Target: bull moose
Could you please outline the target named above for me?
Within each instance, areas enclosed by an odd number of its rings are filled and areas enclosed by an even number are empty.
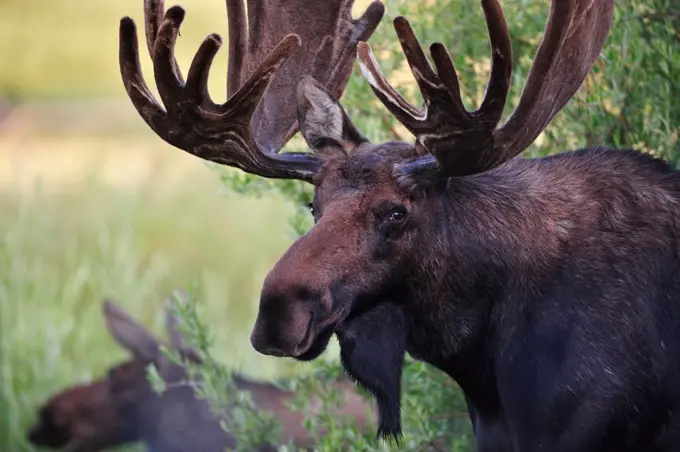
[[[222,40],[211,34],[198,49],[185,83],[172,53],[185,10],[175,6],[164,14],[161,1],[146,1],[146,38],[163,107],[152,96],[141,75],[134,22],[124,17],[120,27],[120,66],[125,88],[140,115],[163,140],[198,157],[264,177],[299,180],[314,184],[313,229],[292,244],[266,277],[250,342],[262,354],[310,360],[320,355],[334,333],[341,343],[341,357],[348,373],[374,393],[379,404],[379,434],[399,436],[399,379],[405,352],[448,373],[464,390],[479,451],[667,452],[680,450],[680,176],[667,162],[636,151],[594,147],[533,160],[519,157],[577,91],[602,49],[612,23],[614,0],[552,0],[547,24],[516,110],[501,124],[512,72],[512,44],[498,0],[481,0],[491,45],[491,71],[484,98],[475,112],[464,109],[456,71],[444,45],[430,46],[433,68],[405,18],[393,20],[397,35],[425,102],[421,109],[410,104],[387,82],[366,41],[382,18],[384,6],[375,1],[359,19],[350,18],[351,0],[248,0],[247,17],[242,0],[227,0],[229,31],[228,100],[219,106],[210,99],[206,86],[210,64]],[[354,55],[379,101],[415,136],[415,142],[370,143],[347,116],[338,99],[347,83]],[[312,152],[279,152],[299,129]]]
[[[130,359],[109,368],[106,376],[87,384],[75,385],[52,396],[40,407],[37,422],[30,428],[28,439],[33,445],[73,452],[93,452],[141,441],[149,452],[222,452],[237,445],[234,436],[225,432],[205,401],[196,397],[191,387],[179,384],[188,377],[183,366],[170,361],[161,351],[161,342],[118,304],[111,300],[105,300],[102,305],[107,327],[115,340],[132,355]],[[257,409],[270,413],[282,427],[278,441],[282,444],[290,442],[299,447],[310,447],[314,439],[304,425],[304,414],[290,409],[287,404],[296,394],[271,384],[252,380],[237,374],[232,374],[235,390],[249,393]],[[333,388],[342,394],[344,401],[337,419],[344,425],[349,425],[348,420],[354,420],[363,431],[374,415],[373,410],[353,389],[348,381],[333,382]],[[168,309],[166,321],[170,339],[168,345],[187,359],[200,360],[198,353],[187,345],[178,328],[175,316]],[[156,393],[147,378],[147,365],[155,364],[160,374],[169,387],[161,396]],[[321,402],[315,398],[309,402],[314,416]],[[277,450],[272,444],[261,444],[260,451]]]

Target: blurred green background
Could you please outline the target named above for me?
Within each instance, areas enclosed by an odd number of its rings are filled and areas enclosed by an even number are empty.
[[[0,181],[0,451],[32,450],[24,439],[38,405],[55,392],[76,383],[101,377],[109,366],[126,357],[109,336],[101,313],[101,297],[113,297],[152,330],[165,337],[162,306],[171,291],[198,281],[211,325],[218,337],[216,355],[250,375],[267,379],[286,371],[287,362],[258,355],[249,344],[249,334],[256,314],[259,291],[264,275],[291,242],[286,220],[291,207],[282,199],[257,199],[225,194],[218,176],[197,158],[169,146],[155,136],[137,114],[124,92],[118,69],[118,20],[126,14],[141,22],[143,0],[107,2],[1,0],[0,9]],[[222,1],[191,1],[178,49],[178,61],[186,68],[204,36],[213,31],[226,35],[226,9]],[[226,51],[219,52],[210,82],[214,98],[224,100],[226,78]],[[148,58],[143,57],[145,74],[152,75]]]
[[[35,408],[53,393],[75,383],[100,377],[110,365],[125,357],[107,334],[101,314],[101,297],[113,297],[151,329],[164,336],[162,304],[171,291],[198,281],[206,316],[217,336],[216,356],[252,376],[264,378],[303,372],[310,366],[258,355],[248,343],[263,277],[294,238],[287,220],[297,206],[273,191],[262,197],[238,195],[201,161],[164,143],[147,128],[125,95],[118,70],[118,20],[126,14],[141,22],[143,1],[87,2],[68,0],[0,0],[0,450],[27,451],[26,430],[35,417]],[[538,156],[596,144],[636,148],[669,158],[674,164],[679,161],[680,77],[680,6],[676,0],[617,1],[615,24],[602,56],[577,95],[526,154]],[[455,58],[468,108],[479,104],[488,72],[488,40],[478,0],[423,1],[387,0],[387,16],[371,42],[391,80],[412,100],[419,99],[389,22],[398,13],[409,17],[422,43],[445,42]],[[545,0],[521,0],[503,3],[513,39],[516,69],[507,114],[515,104],[544,26],[549,3]],[[180,66],[187,68],[202,39],[212,31],[226,37],[226,14],[223,0],[184,1],[187,14],[176,50]],[[355,74],[344,98],[348,111],[372,140],[409,136],[376,102],[364,80]],[[217,54],[210,80],[211,93],[216,102],[225,100],[227,46]],[[148,56],[141,55],[147,80],[152,78]],[[369,2],[357,0],[357,11]],[[417,415],[427,418],[427,408]]]

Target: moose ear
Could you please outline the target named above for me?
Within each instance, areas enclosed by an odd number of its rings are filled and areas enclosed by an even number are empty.
[[[132,318],[120,305],[106,298],[103,302],[103,310],[108,330],[113,337],[122,347],[131,352],[134,356],[144,360],[153,361],[157,360],[160,355],[160,345],[158,341],[147,329]]]
[[[308,145],[313,150],[321,154],[338,151],[347,152],[368,141],[352,122],[340,104],[323,86],[310,76],[305,76],[299,82],[297,88],[297,111],[300,130]]]

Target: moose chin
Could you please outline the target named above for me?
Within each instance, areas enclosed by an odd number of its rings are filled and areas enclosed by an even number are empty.
[[[352,312],[327,325],[318,335],[312,335],[314,316],[312,316],[300,343],[303,347],[298,346],[299,354],[292,355],[297,361],[308,361],[317,358],[327,347],[331,337],[335,333],[340,343],[342,364],[349,377],[374,396],[377,403],[379,424],[377,431],[378,436],[385,438],[392,437],[398,442],[402,435],[400,417],[402,368],[406,351],[406,324],[402,311],[398,305],[388,302],[382,302],[361,312]],[[275,352],[265,350],[269,354],[285,356],[285,351]],[[256,349],[259,342],[256,335],[251,338]],[[256,328],[255,332],[266,330]]]
[[[142,77],[134,22],[124,17],[120,27],[120,66],[124,86],[138,113],[163,140],[193,155],[264,177],[303,181],[314,185],[313,228],[291,245],[265,278],[251,343],[262,354],[308,360],[319,356],[334,333],[340,339],[342,360],[349,374],[373,392],[380,406],[380,433],[398,436],[400,366],[405,352],[446,372],[464,391],[479,452],[581,451],[594,452],[677,452],[680,436],[680,174],[667,163],[642,152],[592,147],[536,159],[520,157],[575,94],[600,54],[612,24],[614,0],[552,0],[545,30],[514,111],[501,122],[512,80],[512,41],[498,0],[481,0],[491,48],[490,74],[483,101],[475,111],[465,109],[454,64],[443,44],[430,45],[431,63],[405,17],[394,18],[394,28],[425,103],[420,108],[410,104],[385,78],[367,42],[384,15],[384,6],[376,0],[358,19],[351,18],[352,0],[267,0],[248,4],[249,21],[241,2],[227,1],[229,28],[228,100],[216,105],[207,92],[208,71],[222,39],[211,34],[199,48],[184,82],[173,52],[185,10],[173,6],[161,18],[162,2],[147,12],[146,37],[162,106],[151,93]],[[414,142],[371,143],[353,123],[339,101],[351,74],[354,57],[380,103],[416,137]],[[299,131],[312,152],[281,152],[287,141]]]

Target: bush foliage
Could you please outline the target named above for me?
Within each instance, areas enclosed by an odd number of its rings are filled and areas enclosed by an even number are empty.
[[[600,145],[617,148],[633,148],[669,159],[676,167],[680,162],[680,145],[677,126],[680,122],[680,45],[680,4],[675,0],[623,0],[616,3],[614,24],[603,51],[579,92],[526,152],[525,156],[537,157],[580,148]],[[417,103],[422,102],[390,23],[398,14],[408,17],[422,45],[443,41],[448,47],[460,76],[464,102],[470,111],[478,106],[483,96],[489,68],[489,49],[486,27],[478,0],[459,0],[412,2],[404,0],[389,0],[386,19],[370,41],[386,75],[408,100]],[[430,366],[407,358],[403,378],[402,420],[405,435],[399,450],[433,450],[462,451],[473,450],[473,438],[462,394],[453,381]],[[321,395],[326,402],[326,412],[314,420],[309,419],[308,428],[314,432],[327,431],[318,435],[318,450],[341,450],[349,443],[358,451],[397,449],[394,445],[377,441],[373,436],[362,437],[356,430],[338,428],[332,414],[336,396],[323,384],[343,374],[336,356],[313,363],[309,373],[284,383],[298,391],[297,407],[303,411],[311,394]],[[506,118],[517,103],[547,18],[548,6],[545,0],[519,0],[505,4],[505,12],[513,42],[514,68],[511,91],[505,112]],[[298,214],[290,220],[293,236],[304,234],[312,224],[306,205],[311,201],[312,188],[301,182],[266,180],[229,169],[215,168],[228,193],[249,196],[278,195],[299,206]],[[342,100],[349,114],[370,140],[376,142],[394,139],[411,140],[409,133],[394,120],[377,100],[357,69]],[[224,394],[215,383],[228,387],[227,371],[211,360],[195,374],[213,389],[199,391],[199,396],[211,399],[218,405]],[[261,422],[260,418],[252,415],[252,407],[245,403],[239,410],[245,410],[227,427],[246,444],[259,437],[253,423]],[[194,338],[205,337],[208,325],[199,321],[190,304],[177,311],[185,318]],[[198,340],[193,344],[209,357],[210,341]],[[288,146],[289,150],[304,150],[304,143],[297,137]]]

